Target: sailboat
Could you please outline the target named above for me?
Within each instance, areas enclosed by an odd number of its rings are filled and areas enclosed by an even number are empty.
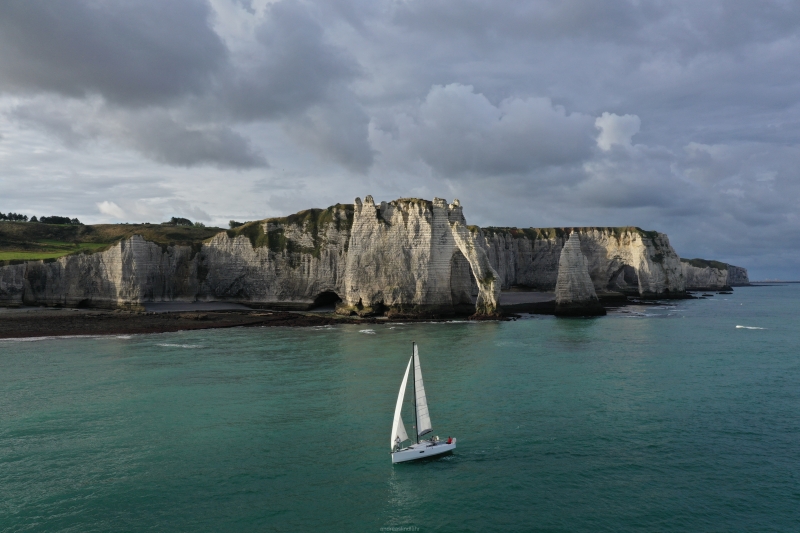
[[[448,438],[446,442],[441,442],[438,437],[433,437],[428,440],[420,440],[421,437],[432,432],[432,428],[420,365],[417,343],[413,343],[413,352],[406,369],[399,392],[393,421],[391,438],[392,462],[397,463],[438,456],[450,452],[456,448],[456,438]],[[412,381],[414,385],[414,413],[416,424],[412,426],[415,431],[414,439],[410,439],[407,434],[402,420],[401,413],[408,378],[410,370],[412,374]],[[408,446],[402,447],[403,443],[409,440],[413,441]]]

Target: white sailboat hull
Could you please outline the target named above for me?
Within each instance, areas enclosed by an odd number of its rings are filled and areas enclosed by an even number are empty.
[[[391,453],[393,463],[397,463],[423,459],[438,456],[453,451],[456,447],[456,439],[452,438],[452,443],[448,444],[444,442],[431,443],[430,441],[424,441],[417,444],[413,444],[406,448]]]

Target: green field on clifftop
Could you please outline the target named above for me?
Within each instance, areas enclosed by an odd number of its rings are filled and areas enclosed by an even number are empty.
[[[77,243],[79,244],[51,241],[49,242],[38,242],[26,243],[27,247],[20,249],[8,249],[4,246],[0,247],[0,261],[23,260],[32,260],[51,259],[56,258],[73,253],[85,251],[91,252],[104,247],[108,244],[96,243]]]
[[[188,226],[177,226],[157,224],[104,224],[100,225],[46,224],[31,222],[0,222],[0,265],[18,261],[52,259],[75,253],[89,253],[103,250],[124,239],[137,235],[162,246],[180,245],[196,246],[224,230],[220,228],[212,228]]]
[[[70,254],[102,251],[120,241],[137,235],[164,248],[171,246],[189,246],[198,251],[203,242],[223,231],[231,238],[246,236],[254,247],[266,247],[275,252],[296,252],[309,253],[317,257],[326,243],[323,229],[332,223],[339,232],[349,230],[353,222],[354,204],[337,204],[326,209],[309,209],[284,217],[277,217],[248,222],[240,226],[229,230],[213,227],[181,226],[166,224],[107,224],[91,225],[69,224],[48,224],[32,222],[0,222],[0,266],[30,260],[50,260]],[[471,231],[483,231],[485,235],[507,234],[515,238],[527,238],[532,240],[563,238],[573,230],[598,230],[619,237],[632,231],[655,240],[659,233],[635,227],[553,228],[469,227]],[[312,246],[291,241],[286,231],[288,226],[294,226],[311,237]],[[395,202],[428,202],[415,199],[402,199]],[[656,260],[664,255],[658,253]],[[349,243],[344,242],[345,251]]]

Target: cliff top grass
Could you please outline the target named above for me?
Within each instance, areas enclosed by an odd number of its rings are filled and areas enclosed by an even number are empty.
[[[725,263],[713,260],[708,260],[696,258],[692,259],[680,258],[681,262],[687,263],[697,268],[713,268],[721,270],[727,270],[729,265]]]
[[[346,231],[352,227],[354,216],[354,204],[337,204],[324,209],[309,209],[284,217],[277,217],[256,221],[249,222],[241,226],[226,231],[228,237],[246,236],[254,248],[261,247],[267,247],[274,252],[296,252],[309,253],[318,258],[325,241],[320,230],[332,223],[337,231]],[[287,237],[285,230],[288,226],[294,226],[310,235],[313,243],[313,247],[303,246]]]
[[[75,253],[90,253],[104,250],[117,242],[139,234],[145,239],[163,246],[180,245],[196,246],[224,230],[220,228],[206,228],[190,226],[177,226],[157,224],[105,224],[97,225],[51,224],[24,222],[5,222],[0,222],[0,264],[30,260],[52,259]]]
[[[387,202],[396,206],[398,206],[403,204],[408,205],[419,205],[423,207],[428,209],[432,209],[433,201],[424,199],[416,198],[402,198]],[[380,203],[376,204],[380,206]]]
[[[107,247],[107,244],[91,243],[81,243],[77,244],[65,243],[32,243],[29,248],[22,250],[7,250],[0,247],[0,265],[4,262],[53,259],[74,253],[89,252],[93,252],[101,248]]]
[[[291,215],[250,222],[230,230],[212,227],[180,226],[165,224],[102,224],[98,225],[52,224],[25,222],[0,222],[0,265],[31,260],[49,260],[75,253],[90,253],[102,251],[122,240],[138,235],[165,248],[169,246],[189,246],[198,251],[203,241],[207,241],[224,230],[231,239],[241,235],[246,236],[254,247],[268,247],[275,252],[294,252],[311,253],[317,258],[326,241],[321,230],[331,224],[339,231],[347,231],[353,226],[354,204],[336,204],[325,209],[307,209]],[[491,227],[481,228],[487,234],[509,234],[516,238],[543,239],[563,238],[572,231],[597,230],[614,234],[619,239],[625,233],[635,232],[654,239],[658,232],[643,230],[637,227],[591,227],[531,228]],[[288,226],[294,226],[311,236],[313,247],[291,241],[285,231]],[[403,198],[392,201],[393,205],[406,204],[418,204],[430,208],[432,201],[416,198]],[[479,231],[478,227],[470,226],[471,231]]]

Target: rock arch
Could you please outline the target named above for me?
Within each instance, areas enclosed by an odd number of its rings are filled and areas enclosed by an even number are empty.
[[[497,273],[491,266],[487,255],[483,247],[478,244],[476,236],[459,220],[450,223],[456,246],[468,261],[478,286],[478,292],[475,309],[475,315],[488,316],[497,314],[501,287],[500,279]],[[460,204],[458,207],[460,215]]]
[[[634,294],[638,296],[640,291],[638,274],[636,268],[627,264],[622,264],[609,278],[609,282],[607,286],[607,290],[621,292],[627,294]]]
[[[461,251],[457,249],[453,252],[450,262],[450,288],[452,303],[454,310],[457,314],[470,314],[474,312],[475,304],[479,290],[478,286],[470,265],[468,261]]]

